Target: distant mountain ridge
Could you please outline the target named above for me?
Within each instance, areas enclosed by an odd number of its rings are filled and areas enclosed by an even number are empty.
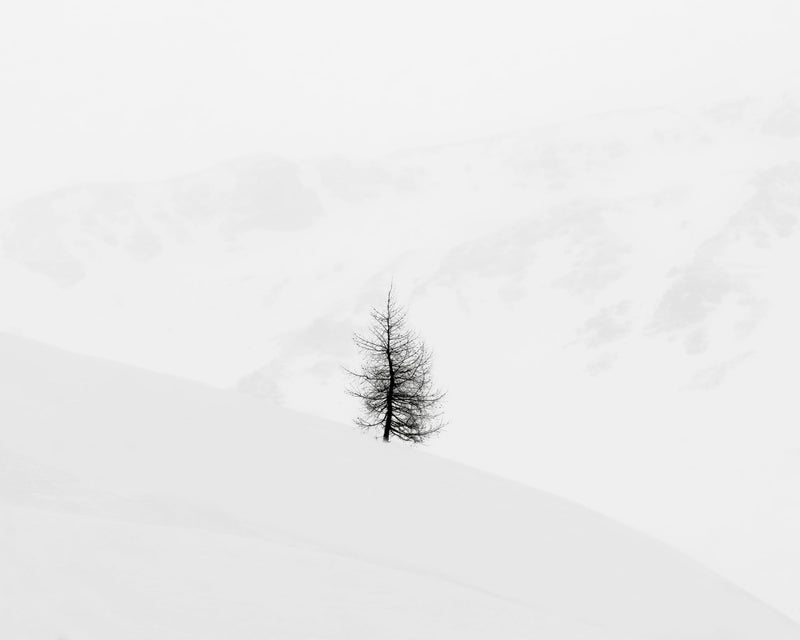
[[[664,109],[618,112],[533,130],[362,160],[334,157],[294,162],[264,156],[237,160],[183,178],[136,185],[89,185],[31,199],[0,213],[0,328],[65,347],[253,393],[285,405],[340,421],[352,419],[355,408],[343,393],[342,364],[355,364],[351,338],[393,278],[413,324],[434,349],[436,378],[448,389],[448,419],[453,426],[433,449],[573,498],[668,540],[798,618],[800,499],[795,451],[800,449],[790,370],[800,358],[800,311],[795,274],[800,272],[797,220],[800,213],[800,91],[794,87],[779,95],[743,99],[692,112]],[[485,446],[487,427],[502,446]]]

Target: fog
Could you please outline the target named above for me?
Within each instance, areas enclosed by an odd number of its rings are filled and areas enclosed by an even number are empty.
[[[262,152],[296,156],[336,153],[380,154],[398,148],[426,146],[610,110],[722,99],[776,85],[798,70],[796,36],[800,10],[793,0],[670,2],[568,0],[564,2],[406,2],[401,6],[377,2],[226,2],[161,0],[4,3],[0,11],[0,137],[1,205],[53,187],[87,181],[155,178],[202,167],[227,158]]]

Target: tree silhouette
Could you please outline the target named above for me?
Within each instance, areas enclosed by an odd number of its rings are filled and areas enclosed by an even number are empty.
[[[420,338],[405,326],[406,312],[395,303],[392,297],[393,290],[390,285],[385,309],[371,309],[372,323],[365,337],[355,333],[353,340],[364,359],[360,372],[346,371],[353,377],[354,383],[348,390],[349,394],[362,400],[364,414],[354,421],[360,427],[365,429],[382,428],[384,442],[388,442],[391,436],[418,444],[444,427],[439,409],[444,394],[435,389],[431,380],[431,355]]]

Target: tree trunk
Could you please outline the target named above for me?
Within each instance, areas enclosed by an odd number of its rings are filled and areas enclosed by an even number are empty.
[[[393,416],[394,387],[395,383],[394,370],[392,358],[392,341],[391,343],[393,325],[391,297],[392,287],[390,286],[389,292],[387,297],[386,326],[386,355],[389,372],[389,386],[387,394],[387,411],[384,429],[383,438],[384,443],[389,441],[391,430],[391,424]]]
[[[383,436],[383,442],[389,442],[391,430],[391,423],[393,415],[393,396],[395,380],[394,379],[394,372],[391,357],[388,357],[389,369],[389,386],[387,396],[387,410]]]

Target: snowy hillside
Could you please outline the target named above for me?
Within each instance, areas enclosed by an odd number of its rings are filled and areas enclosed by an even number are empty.
[[[792,367],[800,358],[800,303],[795,280],[800,268],[800,90],[795,86],[769,97],[750,97],[700,110],[662,109],[613,113],[534,130],[366,160],[337,157],[299,161],[262,157],[235,160],[192,175],[150,183],[85,185],[29,199],[0,213],[0,328],[68,348],[252,393],[288,407],[346,423],[355,411],[345,394],[341,365],[355,362],[350,335],[363,324],[393,275],[400,298],[410,306],[410,320],[434,349],[436,378],[448,391],[447,418],[453,426],[432,448],[443,455],[496,471],[590,506],[673,544],[799,620],[800,564],[800,439]]]
[[[0,636],[33,640],[273,638],[351,640],[359,638],[506,638],[679,640],[800,639],[800,628],[728,583],[675,552],[605,518],[542,493],[420,452],[373,442],[341,426],[281,409],[242,395],[71,354],[12,337],[0,336],[0,384],[3,414],[0,429]]]

